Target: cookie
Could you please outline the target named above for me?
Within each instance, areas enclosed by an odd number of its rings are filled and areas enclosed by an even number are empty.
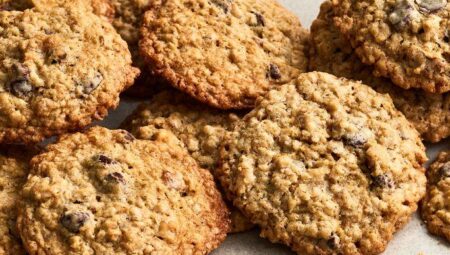
[[[223,109],[240,109],[253,107],[256,98],[272,88],[289,81],[307,69],[307,60],[306,51],[308,34],[302,27],[297,17],[285,9],[276,0],[215,0],[211,1],[205,0],[198,1],[190,0],[167,0],[146,12],[142,25],[140,46],[141,54],[155,73],[164,77],[170,84],[197,99],[212,106]]]
[[[9,255],[25,255],[26,253],[23,247],[18,233],[16,227],[17,210],[16,206],[20,200],[20,191],[26,181],[28,172],[28,162],[31,157],[31,153],[21,147],[6,148],[2,147],[0,150],[0,229],[0,254]]]
[[[168,132],[161,132],[151,140],[138,140],[126,131],[120,130],[112,131],[97,126],[85,132],[62,136],[57,143],[49,146],[47,152],[32,158],[29,178],[23,189],[23,197],[24,203],[19,211],[18,228],[27,250],[30,254],[207,254],[215,248],[224,240],[229,227],[228,211],[210,173],[200,168],[184,149],[178,146],[179,141]]]
[[[450,93],[438,94],[428,93],[418,89],[404,90],[393,84],[387,78],[379,78],[372,76],[373,68],[362,63],[352,49],[349,42],[340,34],[338,30],[333,24],[333,19],[334,15],[330,1],[327,1],[321,5],[321,11],[318,17],[313,23],[311,29],[311,39],[310,70],[326,72],[342,77],[358,80],[362,80],[364,84],[369,85],[379,93],[386,93],[390,95],[395,105],[415,127],[419,132],[424,140],[431,142],[438,142],[443,139],[450,136]]]
[[[449,20],[450,7],[445,0],[397,0],[381,1],[365,0],[361,1],[349,0],[332,0],[336,14],[335,23],[343,34],[350,39],[355,51],[364,63],[374,66],[375,75],[389,78],[397,85],[405,89],[419,88],[432,93],[444,93],[450,91],[450,48],[447,27]]]
[[[146,103],[139,106],[133,114],[122,124],[122,128],[129,130],[133,135],[139,139],[150,139],[161,130],[167,130],[173,133],[182,143],[181,145],[187,149],[189,153],[199,164],[202,167],[209,170],[215,178],[217,175],[216,170],[219,163],[219,148],[224,136],[227,132],[231,131],[235,124],[243,115],[243,113],[231,113],[213,109],[199,103],[185,95],[175,91],[171,90],[162,92],[153,97],[150,103]],[[230,208],[231,210],[232,225],[231,232],[242,232],[250,229],[254,226],[234,208]]]
[[[258,100],[256,108],[237,123],[233,132],[225,138],[221,152],[222,167],[218,170],[223,187],[236,206],[253,222],[261,226],[261,235],[271,241],[287,245],[299,254],[377,254],[383,251],[394,232],[404,225],[417,208],[417,203],[425,193],[426,179],[422,165],[426,160],[425,150],[417,132],[401,113],[397,111],[389,97],[378,93],[363,84],[320,72],[301,74],[298,79],[269,92]]]
[[[131,67],[131,57],[126,44],[114,30],[110,24],[83,8],[55,7],[44,12],[28,9],[22,12],[0,12],[0,26],[4,29],[0,30],[0,104],[2,109],[0,113],[0,143],[13,143],[22,142],[27,143],[38,142],[47,137],[82,128],[88,125],[94,120],[103,119],[109,109],[117,106],[120,92],[132,84],[138,73],[138,69]]]
[[[109,0],[110,4],[114,7],[115,15],[112,23],[117,31],[128,44],[132,55],[134,66],[138,67],[141,71],[140,77],[136,80],[134,85],[128,89],[125,93],[128,96],[142,98],[149,98],[158,93],[161,89],[165,87],[160,85],[166,83],[162,78],[157,76],[146,67],[142,58],[139,54],[138,43],[140,35],[139,31],[145,11],[158,2],[153,0]]]
[[[421,204],[421,214],[422,218],[426,224],[429,231],[433,234],[441,236],[450,241],[450,151],[445,151],[440,153],[436,160],[427,170],[428,183],[427,188],[427,193]]]

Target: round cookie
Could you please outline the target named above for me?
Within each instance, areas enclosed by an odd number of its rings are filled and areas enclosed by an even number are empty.
[[[229,197],[233,199],[234,204],[253,222],[261,226],[261,235],[274,242],[286,244],[299,254],[377,254],[383,251],[395,231],[405,224],[417,207],[417,203],[425,193],[426,179],[422,165],[426,160],[425,150],[417,132],[400,112],[396,110],[389,97],[375,92],[365,85],[324,73],[314,72],[300,75],[298,79],[269,92],[258,100],[256,108],[237,124],[233,132],[225,139],[221,152],[220,180]]]
[[[17,205],[20,200],[20,191],[26,181],[28,172],[28,162],[30,159],[30,153],[21,147],[13,147],[9,146],[9,148],[1,147],[0,150],[0,229],[0,254],[7,255],[25,255],[26,253],[23,247],[18,233],[16,227],[17,209]]]
[[[374,66],[375,75],[389,78],[397,85],[405,89],[420,88],[431,93],[444,93],[450,90],[450,51],[449,38],[447,29],[449,21],[450,7],[445,0],[391,0],[385,1],[363,0],[333,0],[334,7],[336,15],[335,22],[343,34],[351,40],[356,52],[363,62]]]
[[[450,242],[450,151],[445,151],[440,153],[436,160],[427,170],[428,183],[427,188],[427,193],[421,204],[421,212],[422,218],[426,224],[429,231],[433,234],[442,236]]]
[[[90,124],[93,120],[102,119],[107,113],[108,109],[117,106],[120,92],[132,84],[139,71],[131,66],[131,57],[126,44],[109,23],[82,8],[71,8],[67,6],[63,8],[54,7],[44,12],[28,9],[22,12],[0,12],[0,26],[5,29],[0,30],[0,53],[1,57],[0,72],[0,142],[13,143],[22,142],[27,143],[38,142],[47,137],[82,128]]]
[[[200,166],[210,171],[217,178],[216,170],[219,163],[219,147],[226,133],[232,130],[235,124],[243,115],[243,113],[231,113],[213,109],[199,103],[185,95],[172,90],[168,90],[160,93],[153,97],[150,103],[146,103],[139,106],[131,116],[122,124],[122,128],[129,130],[133,135],[139,139],[150,139],[161,130],[167,130],[173,133],[182,143],[181,145],[186,148],[191,156],[198,162]],[[254,227],[239,211],[230,206],[231,212],[232,226],[231,231],[233,233],[246,231]]]
[[[296,77],[307,69],[307,57],[305,56],[308,34],[302,27],[297,17],[274,0],[200,0],[167,0],[146,12],[142,26],[140,46],[141,54],[155,73],[163,76],[170,84],[197,99],[212,106],[223,109],[253,108],[256,98],[271,88],[287,82]]]
[[[373,68],[362,63],[354,52],[349,43],[339,32],[333,24],[333,19],[334,15],[330,1],[327,1],[322,4],[320,13],[318,17],[313,23],[311,29],[311,39],[310,70],[326,72],[333,74],[340,77],[345,77],[351,79],[360,80],[380,93],[386,93],[390,95],[397,109],[399,109],[420,133],[424,140],[431,142],[438,142],[443,139],[450,136],[450,93],[438,94],[428,93],[418,89],[405,90],[398,87],[393,84],[387,79],[372,76]]]
[[[28,252],[32,254],[206,254],[213,250],[225,239],[229,226],[228,211],[210,173],[200,168],[184,149],[178,146],[179,141],[170,133],[162,132],[155,136],[153,141],[135,139],[131,134],[122,130],[111,131],[100,127],[95,127],[85,132],[63,136],[57,143],[49,146],[47,152],[32,158],[29,178],[23,189],[23,197],[24,203],[19,211],[18,228]]]

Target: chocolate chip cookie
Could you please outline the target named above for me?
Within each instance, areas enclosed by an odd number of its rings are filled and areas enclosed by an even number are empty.
[[[192,99],[187,96],[176,91],[171,90],[162,92],[153,97],[150,103],[140,105],[132,115],[122,124],[122,128],[129,130],[134,136],[140,139],[150,139],[161,130],[168,130],[176,135],[190,154],[199,164],[202,167],[209,170],[216,177],[219,158],[219,148],[225,134],[231,130],[236,122],[242,117],[244,113],[233,113],[217,110],[201,104]],[[232,219],[232,227],[231,232],[240,232],[248,230],[254,226],[237,210],[231,207]]]
[[[373,65],[376,76],[389,77],[395,84],[405,89],[420,88],[431,93],[444,93],[450,90],[450,49],[448,28],[450,8],[446,0],[392,0],[384,1],[362,0],[332,0],[336,15],[335,22],[343,34],[349,38],[358,55],[364,63]]]
[[[318,17],[313,23],[311,29],[311,40],[310,69],[320,71],[331,73],[337,76],[363,81],[363,83],[370,86],[380,93],[386,93],[390,95],[395,105],[415,127],[421,134],[424,140],[432,142],[438,142],[446,137],[450,136],[450,93],[438,94],[428,93],[418,89],[404,90],[393,84],[387,79],[372,76],[373,68],[362,63],[354,52],[350,45],[349,41],[344,38],[333,24],[333,19],[334,15],[330,1],[327,1],[321,5],[321,11]]]
[[[17,205],[20,199],[20,191],[27,178],[28,170],[28,162],[32,154],[21,147],[6,148],[1,146],[0,151],[0,233],[0,254],[7,255],[26,255],[25,249],[22,246],[21,240],[16,228],[17,209]]]
[[[213,250],[224,240],[229,227],[228,211],[210,173],[200,168],[193,158],[189,156],[186,150],[178,146],[179,141],[169,132],[161,132],[155,136],[153,140],[138,140],[124,130],[111,131],[100,127],[95,127],[85,132],[64,136],[56,143],[49,146],[46,152],[33,158],[31,162],[30,175],[23,189],[24,204],[19,211],[18,228],[27,251],[33,254],[206,254]]]
[[[428,183],[427,188],[427,193],[421,204],[421,215],[429,230],[433,234],[442,236],[450,242],[450,151],[445,151],[440,153],[440,154],[434,163],[427,170]]]
[[[38,142],[47,137],[82,128],[90,124],[93,120],[102,119],[110,108],[117,106],[119,99],[119,93],[132,84],[138,73],[138,69],[131,67],[131,57],[125,41],[124,42],[109,23],[83,8],[65,6],[64,8],[54,7],[44,12],[33,9],[28,9],[22,12],[0,11],[0,61],[0,143],[11,143],[22,142],[27,143]]]
[[[212,106],[223,109],[253,108],[256,98],[271,88],[287,82],[294,78],[307,69],[307,57],[305,56],[308,34],[302,27],[297,17],[285,9],[277,1],[269,0],[168,0],[146,12],[141,29],[142,37],[140,44],[141,53],[150,66],[155,72],[168,80],[171,85]]]
[[[405,224],[417,207],[417,202],[423,197],[426,187],[426,179],[422,165],[426,160],[425,149],[419,138],[419,134],[400,112],[396,110],[388,96],[379,94],[366,85],[324,73],[314,72],[300,75],[298,79],[269,92],[258,100],[256,108],[237,123],[233,132],[225,138],[221,152],[222,166],[219,170],[220,180],[229,197],[244,214],[261,227],[261,235],[274,242],[286,244],[300,254],[377,254],[383,251],[396,230]]]

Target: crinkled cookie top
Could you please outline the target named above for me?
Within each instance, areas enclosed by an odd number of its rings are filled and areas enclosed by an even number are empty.
[[[169,132],[161,132],[151,140],[138,140],[124,130],[111,131],[104,128],[96,127],[85,132],[64,136],[55,144],[48,147],[47,152],[32,159],[29,178],[23,190],[24,203],[19,212],[18,228],[27,250],[33,254],[207,254],[215,248],[224,240],[229,227],[228,211],[210,173],[199,167],[183,148],[178,146],[179,141]]]
[[[273,0],[168,0],[146,12],[141,30],[142,36],[140,43],[141,54],[158,75],[162,75],[175,87],[212,106],[223,109],[237,109],[253,107],[257,97],[263,94],[273,87],[286,83],[307,69],[307,57],[305,56],[308,34],[302,27],[297,17]]]
[[[406,89],[413,88],[419,88],[432,93],[442,93],[450,91],[450,48],[448,30],[449,22],[450,6],[446,0],[388,0],[384,1],[376,0],[332,0],[336,16],[335,23],[339,28],[351,41],[358,55],[364,63],[373,65],[377,75],[390,78],[395,84]]]
[[[262,236],[287,245],[300,254],[377,254],[383,251],[395,231],[404,224],[417,208],[417,204],[425,192],[426,179],[422,165],[426,160],[425,150],[417,132],[400,112],[396,110],[390,98],[377,93],[366,85],[324,73],[315,72],[300,75],[298,79],[270,92],[258,100],[256,108],[240,121],[225,141],[221,153],[222,166],[219,173],[222,185],[236,206],[254,223],[262,228]]]
[[[114,30],[109,23],[83,8],[55,7],[42,13],[32,8],[22,11],[0,11],[0,56],[0,142],[38,142],[46,137],[81,128],[89,124],[94,120],[103,118],[107,114],[107,110],[118,105],[120,92],[131,85],[138,72],[131,64],[131,58],[127,45]]]

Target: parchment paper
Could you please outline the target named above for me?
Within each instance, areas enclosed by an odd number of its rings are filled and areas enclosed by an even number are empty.
[[[409,223],[409,224],[397,233],[385,251],[384,255],[450,255],[450,245],[443,239],[432,236],[428,234],[425,227],[416,214]],[[237,255],[276,255],[295,254],[281,245],[272,244],[258,236],[258,229],[247,233],[230,235],[227,239],[217,250],[212,253],[214,255],[236,254]],[[317,15],[322,0],[279,0],[283,5],[298,15],[304,27],[309,27]],[[133,110],[141,101],[123,98],[120,105],[116,110],[111,112],[108,118],[98,124],[112,128],[117,128],[120,124]],[[427,144],[428,151],[428,156],[430,160],[434,159],[439,151],[446,148],[450,149],[450,139],[435,145]]]

